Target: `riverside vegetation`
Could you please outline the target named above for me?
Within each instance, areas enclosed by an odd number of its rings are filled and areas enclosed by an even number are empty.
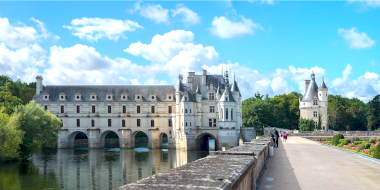
[[[355,152],[366,155],[372,157],[380,159],[380,137],[378,138],[371,138],[367,140],[361,139],[357,137],[353,137],[350,139],[345,139],[343,135],[341,134],[337,134],[332,137],[333,138],[328,138],[324,140],[320,137],[317,142],[323,143],[326,144]]]

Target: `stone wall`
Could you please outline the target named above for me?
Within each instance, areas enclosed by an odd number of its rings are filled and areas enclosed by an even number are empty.
[[[242,127],[241,129],[240,127],[240,132],[242,136],[242,140],[245,142],[249,142],[256,137],[256,132],[254,127]]]
[[[147,178],[119,187],[118,190],[133,189],[154,189],[158,190],[175,189],[236,189],[241,190],[252,189],[256,189],[259,185],[263,170],[269,157],[269,149],[270,141],[269,137],[262,137],[253,142],[249,142],[237,147],[224,151],[217,151],[213,154],[206,157],[165,172],[157,174]]]

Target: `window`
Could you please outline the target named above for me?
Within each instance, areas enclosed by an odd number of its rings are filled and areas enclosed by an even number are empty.
[[[313,111],[313,117],[317,117],[317,111]]]
[[[185,113],[187,113],[187,109],[185,109]]]
[[[111,124],[111,119],[108,119],[108,127],[112,127],[111,126],[112,122]]]
[[[223,119],[223,114],[224,116],[223,111],[223,109],[221,109],[220,113],[221,117],[219,118]]]
[[[215,111],[215,106],[210,106],[210,113],[214,113]]]
[[[77,119],[77,127],[80,127],[80,119]]]
[[[154,100],[156,98],[153,96],[151,96],[151,99]]]
[[[314,127],[317,128],[318,122],[314,122]]]
[[[172,113],[172,106],[169,106],[168,108],[168,112],[171,113]]]
[[[94,127],[95,125],[95,124],[94,120],[91,120],[91,127]]]
[[[155,113],[155,107],[153,106],[151,106],[151,113]]]
[[[64,106],[61,106],[61,113],[64,113]]]
[[[172,127],[172,120],[170,118],[168,122],[169,123],[169,127]]]
[[[216,127],[216,119],[213,119],[213,127]]]
[[[213,121],[212,123],[213,119],[209,119],[209,127],[212,127],[213,125]]]
[[[225,119],[228,120],[228,108],[226,108],[226,114]]]
[[[122,96],[122,99],[125,100],[126,98],[126,96]]]
[[[63,120],[60,120],[61,122],[60,128],[61,127],[62,129],[63,125]]]
[[[190,128],[191,126],[191,121],[190,123]]]
[[[141,125],[141,120],[139,119],[137,119],[137,127],[140,127]]]
[[[216,127],[216,119],[209,119],[209,127]]]
[[[185,101],[188,101],[187,97],[185,97]]]
[[[151,120],[151,127],[154,127],[154,120]]]
[[[314,99],[313,101],[313,105],[318,105],[318,100]]]
[[[190,112],[191,114],[191,110],[190,108]]]
[[[231,109],[231,120],[233,120],[233,109]]]
[[[125,127],[125,120],[122,120],[122,127]]]
[[[108,113],[111,113],[111,106],[108,106]]]
[[[77,106],[76,109],[77,113],[80,113],[80,106]]]
[[[137,106],[137,113],[140,113],[140,106]]]
[[[95,113],[95,106],[92,106],[92,113]]]
[[[126,106],[123,106],[123,113],[126,113]]]
[[[186,121],[185,124],[186,128],[188,125],[188,123]]]
[[[47,106],[44,106],[45,111],[47,111]]]
[[[209,100],[214,100],[214,93],[209,93]]]
[[[171,96],[168,96],[168,99],[171,100]]]

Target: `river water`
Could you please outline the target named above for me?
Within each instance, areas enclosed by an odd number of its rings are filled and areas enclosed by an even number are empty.
[[[13,190],[24,189],[22,190],[61,189],[73,190],[78,189],[112,189],[158,173],[163,172],[207,156],[209,151],[189,151],[170,149],[149,149],[145,148],[127,149],[112,148],[108,149],[98,149],[78,148],[76,149],[42,149],[39,154],[34,155],[29,161],[0,164],[0,189]]]

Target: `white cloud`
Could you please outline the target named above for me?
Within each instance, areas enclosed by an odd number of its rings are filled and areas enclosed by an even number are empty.
[[[245,35],[246,34],[254,34],[254,30],[257,29],[263,30],[263,27],[258,23],[254,23],[251,19],[247,19],[243,16],[240,16],[241,20],[236,22],[230,20],[223,16],[219,17],[214,17],[213,21],[212,22],[211,33],[221,38],[227,39]]]
[[[28,44],[36,42],[39,37],[39,35],[36,29],[32,27],[27,26],[23,24],[19,26],[15,26],[10,24],[8,19],[0,17],[0,41],[4,41],[6,45],[12,48],[18,48],[27,47]]]
[[[352,72],[352,66],[349,64],[347,64],[345,69],[342,71],[344,81],[345,80],[347,80],[350,74],[351,76]]]
[[[169,23],[169,18],[168,9],[163,8],[160,4],[143,4],[141,7],[141,2],[136,2],[134,5],[134,9],[130,9],[129,11],[132,15],[135,12],[139,11],[140,15],[151,20],[155,21],[155,23]]]
[[[341,28],[338,30],[338,34],[342,36],[346,41],[349,45],[351,49],[357,49],[370,48],[375,45],[375,41],[373,40],[365,33],[364,32],[360,33],[359,32],[356,28],[346,29]]]
[[[366,7],[372,7],[377,8],[375,7],[380,7],[380,0],[347,0],[351,3],[359,3],[365,6]]]
[[[83,18],[79,19],[73,19],[71,22],[71,26],[62,26],[68,29],[73,32],[72,34],[79,37],[81,39],[91,41],[96,41],[99,39],[107,39],[116,41],[120,38],[127,38],[124,34],[126,32],[130,32],[143,28],[136,22],[128,20],[119,20],[107,18]]]
[[[171,10],[173,14],[171,15],[174,17],[178,15],[182,15],[183,17],[182,22],[183,22],[187,25],[189,25],[196,24],[200,22],[200,16],[198,16],[198,14],[186,7],[182,4],[178,4],[174,10]]]

